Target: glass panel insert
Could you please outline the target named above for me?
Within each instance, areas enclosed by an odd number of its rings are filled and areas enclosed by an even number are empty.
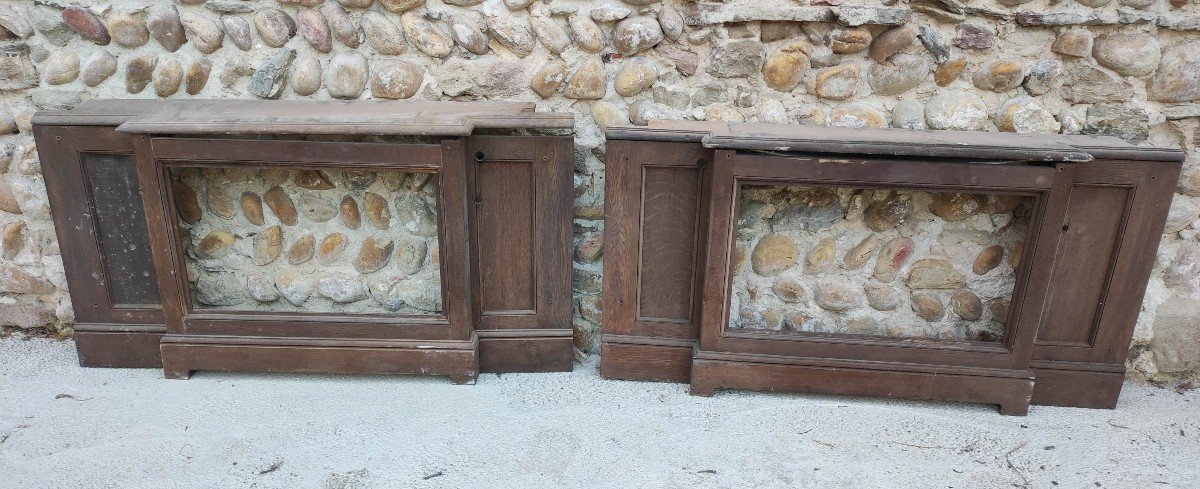
[[[1002,342],[1018,264],[1033,205],[1033,197],[788,185],[745,185],[740,188],[729,329],[762,330],[799,334],[846,334],[936,340]]]
[[[173,168],[171,172],[174,198],[183,235],[193,309],[416,315],[442,315],[442,306],[435,174],[429,173],[358,171],[268,170],[233,168]]]

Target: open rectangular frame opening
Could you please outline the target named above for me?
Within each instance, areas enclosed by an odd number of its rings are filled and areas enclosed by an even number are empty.
[[[738,186],[735,245],[728,332],[786,335],[860,336],[935,342],[1003,343],[1010,304],[1034,202],[1033,196],[1014,194],[978,194],[907,189],[811,185],[761,184],[743,182]]]
[[[292,313],[303,315],[355,314],[394,317],[444,318],[437,210],[438,184],[436,172],[403,172],[391,170],[281,170],[243,167],[170,166],[167,171],[180,228],[189,285],[189,313]]]
[[[708,236],[700,338],[691,378],[694,393],[709,394],[717,388],[769,388],[822,392],[895,395],[998,403],[1008,412],[1024,412],[1034,382],[1028,367],[1047,286],[1065,201],[1052,190],[1068,181],[1072,166],[996,165],[975,162],[927,161],[894,158],[874,160],[718,150],[715,154],[709,205]],[[1027,199],[1028,225],[1014,273],[1010,311],[995,336],[938,338],[912,334],[886,334],[886,327],[867,335],[853,330],[809,331],[801,324],[795,331],[739,327],[741,318],[732,306],[748,298],[738,273],[755,267],[754,257],[739,256],[739,195],[767,186],[819,189],[809,195],[837,198],[837,189],[868,189],[886,192],[936,192],[951,196],[947,199],[977,199],[980,206],[997,197]],[[927,263],[932,269],[910,278],[919,289],[906,304],[917,302],[918,294],[935,295],[928,290],[960,289],[967,284],[959,272]],[[777,248],[760,254],[759,273],[778,273],[782,263],[806,262],[807,257],[782,233],[775,243],[758,244]],[[831,277],[810,293],[822,294],[828,314],[850,319],[841,309],[860,299],[850,296],[845,277]],[[848,251],[873,235],[880,244],[868,246],[873,256],[891,234],[870,229],[840,246]],[[842,269],[866,266],[868,259],[836,253]],[[861,376],[855,382],[834,378],[852,371]],[[898,376],[929,379],[893,385]],[[845,219],[845,210],[838,205],[829,218]],[[913,272],[909,263],[892,273]],[[930,387],[934,376],[939,376],[940,387]],[[814,249],[823,241],[816,232]]]
[[[366,342],[372,348],[412,349],[418,357],[445,348],[461,355],[440,369],[436,361],[427,371],[472,379],[477,369],[475,338],[470,319],[465,157],[462,139],[446,139],[437,144],[398,144],[242,139],[221,140],[138,136],[134,143],[142,147],[140,165],[144,181],[158,182],[158,188],[145,194],[148,216],[163,226],[151,235],[166,270],[160,270],[160,289],[165,293],[164,312],[168,333],[163,340],[163,360],[169,375],[184,376],[192,369],[223,369],[219,355],[170,354],[177,348],[188,349],[199,343],[271,345],[296,348],[321,348],[336,343],[344,346]],[[299,190],[274,186],[264,194],[263,213],[280,222],[278,227],[243,222],[255,230],[234,233],[225,228],[196,227],[198,237],[191,232],[213,209],[204,210],[198,218],[192,208],[195,190],[184,181],[202,178],[189,172],[214,173],[281,172],[293,182],[312,180],[308,186],[314,189],[355,185],[349,182],[336,183],[325,175],[347,175],[352,179],[370,173],[422,184],[398,187],[392,199],[374,195],[385,208],[368,211],[363,200],[359,226],[377,226],[370,243],[358,243],[357,257],[314,267],[312,277],[291,273],[293,279],[311,285],[310,293],[322,295],[329,305],[308,311],[300,307],[256,307],[258,300],[243,300],[237,307],[212,307],[213,295],[221,295],[222,285],[197,291],[199,281],[214,270],[204,269],[209,258],[218,258],[215,249],[227,255],[239,239],[255,242],[242,244],[243,261],[254,262],[256,248],[279,247],[267,255],[282,255],[283,231],[301,219],[325,219],[330,210],[312,208],[331,203],[316,190],[309,190],[292,200]],[[420,238],[433,271],[421,277],[439,281],[421,300],[402,296],[410,285],[378,266],[396,260],[395,242]],[[280,367],[287,370],[337,371],[338,365],[322,365],[311,352],[296,355],[296,365],[279,358]],[[249,360],[232,362],[228,369],[272,368],[271,363],[248,351]],[[248,287],[241,267],[208,267],[233,276],[228,287]],[[382,180],[360,188],[365,202],[368,189],[383,191],[389,186]],[[390,299],[421,305],[391,308]],[[368,305],[356,311],[344,303],[360,301]],[[296,231],[290,246],[311,233]],[[423,350],[412,342],[433,342]],[[312,247],[319,248],[314,234]]]

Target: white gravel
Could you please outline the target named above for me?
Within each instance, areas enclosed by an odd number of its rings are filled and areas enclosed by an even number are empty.
[[[157,369],[84,369],[77,366],[72,342],[16,338],[0,339],[0,488],[151,487],[361,488],[700,487],[793,487],[850,488],[943,487],[974,488],[1013,487],[1116,488],[1200,487],[1200,390],[1184,393],[1128,382],[1118,410],[1033,407],[1028,417],[1001,417],[992,406],[897,401],[806,395],[723,392],[712,398],[690,397],[684,385],[610,381],[598,378],[593,361],[578,365],[573,373],[483,375],[476,386],[455,386],[443,378],[197,373],[188,381],[164,380]]]

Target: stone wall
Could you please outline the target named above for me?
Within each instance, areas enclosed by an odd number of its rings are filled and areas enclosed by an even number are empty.
[[[687,2],[676,0],[246,0],[115,1],[17,0],[0,4],[0,225],[4,233],[0,262],[0,318],[25,327],[50,324],[69,332],[71,313],[29,124],[34,109],[68,107],[90,98],[388,98],[534,101],[540,110],[576,113],[576,341],[581,350],[595,352],[599,329],[604,127],[667,118],[852,126],[1113,134],[1133,142],[1186,148],[1189,153],[1135,335],[1129,365],[1149,378],[1192,375],[1199,369],[1200,229],[1200,75],[1200,7],[1195,0],[872,0],[843,4],[842,0]]]
[[[185,256],[193,307],[200,309],[299,311],[425,315],[441,313],[441,287],[435,197],[437,189],[430,173],[347,171],[342,172],[183,168],[172,172],[179,222],[185,234]]]
[[[1032,198],[1009,195],[980,195],[903,190],[896,191],[800,186],[742,186],[739,203],[730,327],[773,331],[871,335],[940,340],[997,342],[1001,341],[1032,209]]]

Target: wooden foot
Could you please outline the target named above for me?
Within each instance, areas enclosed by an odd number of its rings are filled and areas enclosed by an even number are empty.
[[[187,360],[187,356],[183,355],[181,351],[167,344],[160,344],[160,353],[164,375],[164,379],[185,380],[189,379],[192,371],[192,367]]]
[[[164,366],[164,377],[168,379],[181,380],[190,380],[191,370],[185,367],[180,367]]]
[[[1029,406],[1029,402],[1012,402],[1012,403],[999,404],[999,413],[1003,415],[1016,416],[1025,416],[1028,414]]]
[[[469,374],[455,374],[449,375],[449,378],[452,383],[458,385],[475,385],[478,377],[477,373],[471,373]]]
[[[690,394],[694,396],[705,397],[712,397],[715,395],[716,387],[712,386],[693,382],[690,386]]]

